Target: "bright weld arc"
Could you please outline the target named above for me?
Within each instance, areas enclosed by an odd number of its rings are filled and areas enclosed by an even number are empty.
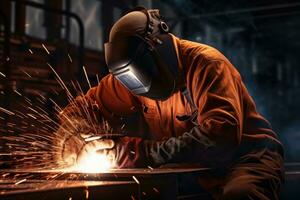
[[[97,173],[109,171],[113,166],[113,164],[108,158],[108,157],[103,154],[95,153],[97,152],[94,152],[90,153],[83,158],[82,159],[79,163],[75,164],[75,165],[72,170],[87,173]]]

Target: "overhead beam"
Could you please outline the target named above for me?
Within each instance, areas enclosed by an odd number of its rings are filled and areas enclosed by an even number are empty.
[[[292,8],[299,8],[300,10],[300,2],[298,3],[280,4],[275,5],[263,6],[251,8],[240,9],[232,10],[221,12],[216,12],[200,14],[186,16],[178,18],[168,18],[168,20],[181,20],[190,19],[209,18],[216,17],[231,16],[240,14],[244,14],[253,12],[264,11],[274,10]]]

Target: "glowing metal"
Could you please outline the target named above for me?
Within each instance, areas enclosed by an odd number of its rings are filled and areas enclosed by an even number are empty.
[[[91,152],[93,153],[90,153],[81,160],[74,168],[75,172],[76,171],[87,173],[96,173],[105,172],[112,168],[113,166],[113,164],[107,156],[103,154],[100,154],[96,152]]]

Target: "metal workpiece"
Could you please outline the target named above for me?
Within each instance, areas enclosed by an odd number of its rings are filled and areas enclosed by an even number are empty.
[[[101,173],[88,173],[72,172],[65,170],[38,170],[34,169],[22,170],[4,170],[0,172],[0,198],[5,200],[18,199],[26,200],[29,199],[69,199],[67,200],[76,199],[176,199],[181,195],[179,189],[178,178],[183,175],[199,175],[209,170],[205,168],[163,169],[147,169],[114,169]]]

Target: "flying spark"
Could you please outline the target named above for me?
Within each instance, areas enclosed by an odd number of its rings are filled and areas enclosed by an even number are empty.
[[[21,184],[22,183],[28,180],[26,179],[22,179],[24,180],[21,180],[15,183],[15,185]]]
[[[0,75],[4,77],[6,77],[6,75],[1,72],[0,71]]]
[[[22,96],[22,94],[16,90],[13,90],[14,92],[20,96]]]
[[[85,76],[87,80],[87,82],[89,86],[90,89],[91,87],[91,85],[89,80],[88,75],[84,66],[83,65],[83,69]]]
[[[85,196],[87,200],[89,197],[89,190],[87,188],[85,191]]]
[[[153,190],[157,193],[159,193],[159,190],[157,188],[153,187]]]
[[[34,54],[32,50],[30,49],[27,50],[32,54]]]
[[[20,70],[29,77],[32,78],[32,76],[24,70]]]
[[[132,177],[137,184],[139,185],[140,183],[136,177],[134,176],[132,176]]]
[[[49,51],[43,43],[42,46],[44,48],[48,55],[50,55],[50,52]]]
[[[68,52],[68,57],[71,63],[72,63],[72,59],[69,53]]]
[[[131,199],[134,200],[135,200],[135,198],[132,194],[131,196]]]
[[[101,136],[93,136],[95,137],[90,137],[85,139],[86,142],[88,142],[96,140],[101,139]]]
[[[14,115],[16,114],[2,107],[0,107],[0,111],[1,111],[9,115]]]
[[[96,76],[96,77],[98,85],[100,84],[99,77],[97,73]]]
[[[65,169],[88,173],[95,173],[107,171],[115,166],[114,160],[106,155],[95,152],[89,154],[79,162],[70,167],[60,157],[64,147],[61,145],[65,139],[63,134],[58,133],[58,129],[63,129],[67,135],[73,134],[68,131],[75,128],[74,121],[67,115],[63,113],[63,108],[59,104],[55,102],[54,97],[43,96],[42,94],[35,94],[34,96],[26,97],[26,91],[21,94],[18,90],[13,91],[18,94],[24,103],[19,103],[22,107],[20,111],[15,110],[16,114],[8,109],[0,107],[0,111],[9,115],[15,115],[14,122],[7,122],[4,126],[0,126],[0,131],[4,133],[0,135],[0,139],[6,145],[9,152],[0,152],[0,154],[11,157],[6,163],[17,169],[36,169],[40,170],[45,169]],[[70,105],[78,108],[78,113],[82,116],[86,116],[87,123],[91,129],[91,135],[87,138],[83,138],[83,142],[91,142],[95,140],[100,139],[107,134],[112,134],[113,129],[110,126],[104,119],[98,121],[95,113],[90,111],[91,102],[82,94],[83,102],[79,104],[59,75],[51,65],[47,63],[54,74],[57,81],[67,96],[67,100]],[[77,81],[76,96],[84,93]],[[63,119],[68,123],[64,128],[59,124],[58,119]],[[83,69],[90,88],[92,87],[87,75],[85,68]],[[20,181],[15,178],[17,185],[28,180],[24,178]],[[57,91],[51,88],[56,95],[59,96],[62,90],[58,89]],[[50,177],[49,180],[58,179],[59,173]],[[30,74],[23,70],[21,71],[30,78],[33,78]],[[50,109],[46,107],[48,101],[53,105]],[[50,53],[44,44],[41,44],[48,54]],[[0,76],[6,77],[1,71]],[[97,75],[97,80],[99,84],[99,78]],[[2,90],[0,94],[5,94]],[[69,56],[70,61],[72,61],[70,55]]]

